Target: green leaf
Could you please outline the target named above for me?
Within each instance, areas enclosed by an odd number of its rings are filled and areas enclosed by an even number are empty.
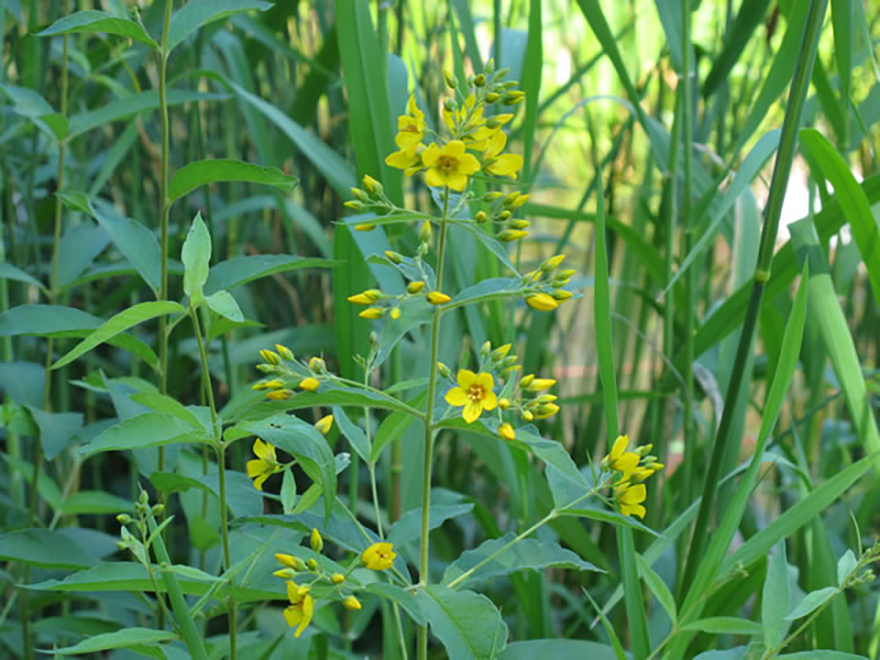
[[[450,660],[475,660],[488,659],[501,652],[506,646],[508,631],[499,611],[488,597],[466,590],[456,591],[441,585],[430,585],[417,592],[416,600],[429,623],[431,631],[443,644]]]
[[[12,99],[14,112],[31,120],[37,127],[53,136],[59,141],[64,139],[68,133],[69,125],[66,118],[56,112],[41,95],[31,89],[0,84],[0,88]]]
[[[702,94],[707,98],[714,93],[727,78],[731,70],[740,59],[741,55],[755,30],[762,23],[771,0],[744,0],[738,11],[732,27],[727,31],[722,51],[714,61],[711,69],[702,86]]]
[[[576,554],[570,550],[565,549],[553,542],[541,542],[535,539],[523,539],[504,549],[517,536],[510,532],[501,537],[485,541],[475,549],[465,551],[460,557],[447,567],[442,578],[442,583],[448,585],[497,552],[499,553],[490,560],[464,579],[456,582],[456,589],[460,585],[467,585],[524,570],[541,570],[552,567],[583,571],[593,571],[602,572],[597,567],[583,560]]]
[[[177,635],[171,632],[142,628],[125,628],[115,632],[96,635],[85,640],[73,646],[53,649],[51,653],[55,655],[73,655],[98,652],[112,649],[125,648],[130,649],[138,645],[147,644],[154,644],[175,639]]]
[[[241,423],[234,427],[237,432],[254,435],[296,457],[311,479],[323,488],[324,493],[325,517],[329,520],[336,495],[337,481],[334,456],[324,436],[310,424],[286,414],[279,414],[264,420]]]
[[[46,459],[53,460],[68,444],[73,436],[83,427],[83,415],[79,413],[62,413],[46,412],[42,408],[28,407],[30,413],[38,427]]]
[[[419,538],[421,530],[421,507],[405,511],[396,522],[395,521],[388,534],[387,540],[399,546],[409,543]],[[429,507],[429,521],[428,525],[430,530],[436,529],[448,520],[470,513],[474,508],[473,504],[443,505],[434,505]]]
[[[169,53],[186,38],[202,26],[214,21],[225,19],[235,14],[251,10],[257,10],[264,11],[272,7],[271,3],[258,0],[192,0],[174,14],[171,21],[166,52]]]
[[[444,305],[443,310],[447,311],[458,307],[496,300],[500,300],[513,297],[517,297],[524,288],[520,278],[488,278],[457,293],[448,304]]]
[[[361,459],[366,462],[370,462],[371,448],[367,438],[363,430],[352,421],[345,412],[343,408],[337,406],[333,408],[333,416],[342,433],[348,440],[351,446]]]
[[[766,648],[776,648],[781,644],[787,633],[789,626],[784,618],[791,608],[791,592],[788,574],[788,567],[784,542],[780,542],[768,569],[762,593],[762,623],[764,644]]]
[[[856,569],[858,562],[852,550],[848,549],[839,559],[837,565],[837,572],[838,586],[843,586],[848,576]]]
[[[228,291],[219,291],[205,298],[205,301],[210,309],[216,313],[234,322],[243,323],[245,320],[236,300]]]
[[[777,655],[776,658],[785,658],[795,660],[867,660],[866,656],[837,651],[827,650],[812,650],[808,651]]]
[[[663,607],[670,619],[670,622],[674,625],[677,620],[677,611],[674,598],[665,582],[662,579],[644,559],[641,554],[636,554],[636,562],[640,575],[653,594],[657,599],[658,603]]]
[[[211,238],[206,225],[203,221],[199,212],[194,219],[183,246],[181,256],[184,267],[184,279],[183,283],[184,291],[194,305],[201,303],[204,298],[203,293],[203,287],[207,280],[209,273],[212,245]]]
[[[292,470],[288,469],[284,471],[280,495],[284,514],[288,515],[292,514],[296,506],[297,498],[297,490],[294,476]]]
[[[712,617],[685,624],[680,627],[681,630],[695,631],[716,634],[759,635],[764,631],[760,623],[736,617]]]
[[[34,335],[39,336],[55,336],[63,333],[90,330],[100,325],[101,321],[87,312],[74,308],[57,305],[21,305],[0,314],[0,336]]]
[[[47,569],[73,570],[94,566],[99,563],[96,557],[63,532],[58,530],[53,531],[42,529],[24,529],[0,535],[0,559],[8,561],[17,561]]]
[[[221,262],[210,269],[207,281],[204,286],[205,292],[209,294],[222,290],[230,290],[236,287],[261,278],[293,270],[308,268],[329,268],[337,264],[334,260],[304,257],[281,254],[272,254],[237,257]]]
[[[188,194],[199,187],[219,182],[243,182],[267,185],[278,189],[287,194],[293,190],[297,183],[296,177],[286,175],[279,169],[272,167],[263,167],[240,161],[228,159],[209,159],[190,163],[175,172],[170,184],[168,194],[170,203]]]
[[[73,349],[52,365],[51,369],[57,369],[69,364],[92,349],[134,326],[151,319],[174,313],[185,313],[185,309],[181,305],[170,301],[154,301],[140,303],[117,314],[109,319],[89,335]]]
[[[63,499],[58,511],[64,515],[89,515],[114,514],[133,511],[133,506],[130,501],[103,491],[87,491],[83,490],[75,493]]]
[[[156,412],[172,416],[186,423],[196,430],[203,429],[208,430],[193,411],[198,408],[189,408],[184,406],[175,399],[169,396],[163,395],[156,391],[148,390],[132,394],[129,398],[136,403],[147,407]],[[202,408],[201,411],[207,411],[207,408]]]
[[[0,279],[8,279],[21,282],[38,287],[43,293],[48,292],[48,290],[41,282],[24,271],[6,262],[0,263]]]
[[[370,462],[374,462],[378,461],[384,448],[389,444],[400,438],[403,434],[416,419],[415,417],[405,412],[397,411],[390,415],[386,416],[376,432],[369,460]],[[426,393],[422,393],[408,402],[409,405],[417,409],[423,405],[427,397]]]
[[[79,33],[104,33],[122,36],[147,45],[158,50],[158,45],[138,23],[126,18],[122,18],[100,11],[80,11],[60,19],[35,36],[48,36]]]
[[[808,615],[832,599],[838,592],[837,587],[826,587],[806,594],[798,605],[791,613],[786,616],[786,620],[793,621]]]
[[[90,442],[77,449],[77,456],[82,459],[99,452],[131,450],[177,443],[207,443],[211,439],[203,429],[197,429],[178,418],[167,414],[148,412],[128,419],[106,430]]]
[[[618,657],[612,647],[597,642],[571,639],[536,639],[532,640],[512,642],[498,657],[499,660],[534,660],[538,658],[559,660],[579,658],[593,660],[616,660]]]
[[[659,537],[658,533],[641,523],[633,517],[623,515],[615,511],[582,506],[573,508],[564,508],[559,510],[559,515],[582,517],[612,524],[618,527],[624,527],[636,531],[644,532]]]

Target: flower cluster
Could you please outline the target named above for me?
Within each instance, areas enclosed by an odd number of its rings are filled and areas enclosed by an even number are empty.
[[[575,271],[571,269],[559,270],[559,267],[565,258],[564,255],[557,255],[541,263],[539,268],[522,276],[522,282],[525,288],[523,295],[527,304],[532,308],[539,311],[553,311],[561,304],[573,298],[574,294],[570,291],[562,288],[568,284]]]
[[[498,418],[501,423],[498,430],[499,436],[507,440],[515,440],[515,430],[510,422],[505,420],[505,413],[514,413],[528,422],[553,416],[560,410],[555,403],[557,396],[545,392],[556,384],[556,380],[551,378],[537,378],[533,373],[518,379],[516,377],[521,368],[515,355],[509,355],[512,345],[506,344],[493,350],[491,343],[486,341],[481,350],[481,362],[478,372],[463,369],[459,370],[454,381],[455,385],[446,392],[444,399],[452,408],[461,408],[462,418],[469,424],[478,420],[484,411],[489,412],[498,409]],[[452,373],[446,365],[439,363],[438,369],[441,375],[452,381]],[[496,392],[495,377],[492,372],[497,373],[501,381],[499,390],[500,396]]]
[[[264,362],[255,366],[257,369],[273,378],[255,383],[251,388],[256,391],[267,391],[265,398],[276,401],[284,401],[294,396],[296,390],[311,392],[318,390],[320,384],[328,375],[324,360],[319,357],[312,357],[307,363],[298,361],[290,349],[280,344],[275,344],[276,352],[265,348],[258,353]]]
[[[318,529],[313,529],[310,536],[310,547],[315,556],[305,560],[295,555],[278,553],[274,557],[283,567],[272,574],[287,581],[287,593],[290,604],[283,612],[289,626],[296,629],[297,639],[311,622],[315,608],[315,594],[320,592],[322,598],[329,601],[339,601],[348,610],[360,610],[363,606],[355,594],[360,589],[360,584],[349,579],[357,564],[353,564],[345,573],[325,570],[322,565],[323,539]],[[360,563],[364,568],[375,571],[383,571],[392,567],[396,554],[393,549],[393,544],[386,542],[377,542],[366,548],[361,554]]]
[[[600,467],[604,473],[611,473],[611,484],[614,491],[614,501],[621,514],[629,516],[636,515],[643,519],[647,510],[642,504],[647,498],[646,488],[643,482],[665,467],[655,456],[650,455],[652,444],[636,447],[634,451],[628,451],[629,439],[625,434],[616,439],[609,454],[602,460]]]

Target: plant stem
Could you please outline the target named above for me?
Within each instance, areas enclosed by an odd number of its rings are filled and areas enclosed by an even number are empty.
[[[758,257],[751,294],[737,350],[737,357],[725,397],[723,411],[703,489],[703,494],[689,551],[681,585],[691,584],[701,557],[703,543],[707,535],[709,519],[713,507],[721,463],[731,434],[732,420],[745,371],[745,364],[754,336],[766,282],[769,280],[782,206],[794,156],[803,109],[809,87],[819,38],[829,0],[811,0],[800,52],[796,65],[772,177]]]
[[[169,167],[170,130],[166,94],[166,67],[168,53],[167,49],[173,0],[166,0],[159,56],[159,105],[162,139],[159,190],[161,261],[160,287],[158,300],[168,300],[168,230],[170,206],[167,199]],[[159,385],[161,394],[167,393],[168,344],[166,316],[159,317]],[[161,445],[158,449],[158,471],[163,472],[165,468],[165,448]]]
[[[221,524],[221,536],[225,571],[231,569],[231,561],[229,545],[229,533],[225,470],[225,447],[222,437],[222,430],[218,419],[209,370],[206,348],[203,340],[198,317],[198,312],[194,307],[190,307],[190,315],[198,345],[204,385],[209,406],[214,434],[214,443],[218,464],[219,491]],[[227,601],[230,651],[230,660],[236,660],[236,608],[233,594],[230,584],[230,594]]]
[[[442,310],[437,306],[434,311],[431,332],[431,344],[426,412],[424,420],[425,431],[424,444],[422,502],[421,537],[419,573],[419,586],[426,587],[429,580],[429,536],[430,532],[429,519],[434,430],[433,421],[436,393],[437,367],[439,348],[439,330]],[[440,221],[439,240],[437,255],[437,291],[442,290],[444,263],[449,205],[449,190],[447,187],[444,191],[442,216]],[[418,660],[427,660],[428,644],[427,626],[418,626]]]

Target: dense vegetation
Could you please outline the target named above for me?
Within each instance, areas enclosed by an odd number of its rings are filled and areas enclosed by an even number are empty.
[[[0,72],[0,394],[0,560],[0,656],[31,659],[45,653],[120,658],[535,658],[879,658],[880,594],[871,566],[877,560],[880,372],[880,132],[880,12],[863,0],[517,0],[425,2],[210,0],[0,0],[3,68]]]

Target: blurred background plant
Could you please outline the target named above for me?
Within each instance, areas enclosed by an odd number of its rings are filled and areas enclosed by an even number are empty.
[[[167,309],[152,308],[78,361],[46,370],[104,321],[129,307],[182,298],[180,250],[197,211],[205,218],[212,242],[207,295],[229,289],[244,317],[218,320],[206,328],[206,359],[223,419],[232,419],[262,394],[251,391],[258,351],[281,342],[351,380],[363,378],[356,357],[370,354],[370,326],[345,299],[372,287],[396,290],[387,266],[364,259],[391,249],[413,254],[419,244],[418,224],[356,233],[340,222],[363,173],[379,178],[391,203],[426,212],[435,202],[423,181],[383,165],[411,93],[436,129],[449,70],[464,81],[493,58],[526,93],[506,143],[525,163],[517,182],[502,189],[531,195],[519,214],[531,222],[529,237],[511,245],[508,259],[524,273],[562,251],[581,297],[549,315],[494,301],[449,315],[439,354],[445,364],[476,363],[481,345],[511,343],[525,373],[556,377],[561,413],[540,423],[541,434],[562,444],[586,476],[621,432],[652,449],[667,468],[648,482],[646,531],[622,536],[590,519],[555,517],[541,532],[607,573],[553,570],[516,573],[484,585],[509,627],[511,642],[499,657],[622,657],[695,657],[715,649],[733,649],[727,657],[879,657],[880,591],[864,577],[878,524],[876,478],[880,270],[879,11],[865,0],[779,0],[477,1],[421,2],[204,0],[175,3],[171,22],[164,2],[0,0],[2,36],[0,324],[3,455],[0,483],[2,501],[0,642],[4,655],[33,657],[33,647],[69,646],[93,635],[147,624],[154,604],[148,579],[81,571],[121,563],[119,512],[132,512],[147,485],[177,518],[158,536],[176,562],[216,573],[223,549],[212,457],[178,452],[174,424],[144,427],[168,447],[88,455],[76,450],[118,423],[150,410],[151,392],[206,406],[199,344],[188,323],[170,323],[166,356],[162,347]],[[555,505],[540,462],[501,441],[458,430],[443,431],[435,457],[433,502],[444,510],[432,535],[432,562],[438,574],[465,549],[539,522]],[[399,657],[391,612],[373,600],[338,621],[321,613],[299,640],[271,605],[248,610],[237,644],[255,657]],[[390,413],[373,420],[386,451],[376,469],[383,517],[415,526],[422,487],[422,430]],[[273,535],[244,522],[264,515],[264,504],[243,472],[251,454],[238,442],[227,453],[233,565]],[[409,383],[408,402],[428,368],[424,326],[406,335],[382,365],[378,383]],[[455,243],[447,264],[454,290],[503,272],[476,244]],[[361,519],[375,523],[367,464],[354,455],[340,478],[340,496]],[[178,657],[165,631],[135,641],[80,651]],[[227,649],[226,617],[216,617],[203,632],[213,655]],[[298,493],[294,482],[267,499],[268,512],[293,512]],[[184,166],[208,159],[255,164],[206,174]],[[195,574],[179,574],[185,595],[211,593]],[[191,602],[200,618],[222,610],[211,597]],[[397,552],[415,566],[419,549],[411,542]],[[312,424],[330,412],[327,406],[301,415]],[[335,428],[328,437],[339,452],[349,448]],[[284,528],[288,544],[310,533]],[[149,479],[167,459],[166,477]]]

